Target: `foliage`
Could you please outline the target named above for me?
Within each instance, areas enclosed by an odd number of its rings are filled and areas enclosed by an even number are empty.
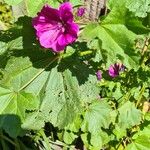
[[[0,30],[6,30],[9,26],[10,28],[10,26],[12,23],[12,13],[10,9],[10,5],[9,7],[8,5],[1,2],[1,0],[0,1]]]
[[[128,0],[126,5],[129,10],[135,13],[136,16],[141,17],[145,17],[148,15],[146,14],[150,12],[150,1],[149,0],[143,1],[145,0],[137,0],[139,1],[135,0],[137,1],[134,0],[130,1]]]
[[[76,43],[69,45],[63,53],[55,54],[50,51],[52,50],[42,48],[37,41],[34,30],[31,23],[31,17],[35,16],[36,14],[46,2],[55,7],[59,6],[60,1],[55,0],[51,1],[38,0],[36,1],[26,0],[27,16],[20,17],[13,27],[5,31],[0,31],[0,130],[0,148],[5,150],[13,148],[25,150],[44,149],[48,150],[61,148],[66,149],[81,149],[85,147],[90,150],[108,149],[112,150],[116,149],[119,150],[123,149],[128,150],[148,150],[150,146],[150,124],[149,104],[150,94],[150,25],[148,20],[149,16],[149,0],[145,1],[137,1],[133,0],[129,2],[128,0],[109,0],[107,4],[110,12],[100,17],[100,21],[96,22],[86,22],[78,21],[81,26],[80,34]],[[126,66],[125,70],[116,78],[111,78],[108,74],[108,69],[110,65],[118,62],[122,63]],[[4,1],[10,5],[17,5],[21,0]],[[97,70],[101,70],[102,74],[102,80],[97,80],[96,74]],[[76,7],[82,4],[80,0],[71,0],[74,6]]]

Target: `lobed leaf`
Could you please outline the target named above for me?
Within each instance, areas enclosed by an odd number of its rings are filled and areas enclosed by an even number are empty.
[[[121,106],[118,110],[119,111],[119,115],[118,119],[119,123],[118,121],[120,127],[123,128],[129,128],[136,125],[140,124],[141,120],[141,111],[136,108],[134,104],[129,101],[127,102]]]
[[[134,140],[131,144],[127,145],[126,149],[124,150],[149,150],[150,144],[150,139],[145,136],[139,136],[138,138]]]
[[[24,0],[4,0],[7,4],[12,5],[16,5],[20,3],[20,2]]]
[[[10,89],[4,88],[5,87],[0,87],[0,102],[1,100],[0,107],[0,114],[13,114],[17,115],[22,119],[20,120],[24,120],[25,118],[25,111],[28,110],[32,110],[36,109],[38,105],[38,101],[36,97],[33,95],[29,93],[21,92],[17,92]]]
[[[126,5],[126,6],[129,10],[135,14],[135,16],[142,17],[143,18],[147,16],[147,12],[148,14],[150,11],[150,1],[148,0],[127,0]]]
[[[98,102],[94,102],[89,106],[88,107],[86,111],[84,116],[84,120],[82,126],[82,131],[88,131],[92,133],[96,133],[97,131],[101,130],[101,127],[106,128],[108,128],[111,121],[110,119],[110,115],[111,109],[109,105],[108,104],[108,103],[101,101],[96,101]]]

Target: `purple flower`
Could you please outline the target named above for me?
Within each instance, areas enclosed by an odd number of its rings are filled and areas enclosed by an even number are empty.
[[[110,66],[108,72],[111,77],[117,77],[118,76],[120,72],[125,70],[125,66],[121,63],[115,63],[115,64]]]
[[[58,10],[50,7],[49,5],[45,5],[42,9],[41,12],[39,12],[37,17],[33,18],[32,22],[33,26],[36,30],[36,34],[40,42],[41,46],[42,46],[46,48],[50,48],[55,52],[59,52],[63,50],[69,44],[73,43],[77,38],[77,34],[79,30],[79,26],[75,23],[73,19],[72,6],[69,2],[64,2],[66,3],[61,4]]]
[[[81,7],[79,7],[77,11],[77,16],[82,17],[83,16],[85,12],[85,8]]]
[[[101,80],[102,78],[102,74],[100,70],[98,70],[96,74],[98,80]]]

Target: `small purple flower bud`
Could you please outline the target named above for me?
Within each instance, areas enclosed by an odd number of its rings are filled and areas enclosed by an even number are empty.
[[[111,77],[113,77],[113,78],[118,76],[120,72],[125,70],[125,66],[121,63],[115,63],[115,64],[110,66],[108,72]]]
[[[101,80],[102,78],[102,73],[99,69],[96,74],[97,78],[97,80]]]
[[[82,17],[83,16],[85,12],[85,8],[81,7],[79,7],[77,11],[77,16]]]

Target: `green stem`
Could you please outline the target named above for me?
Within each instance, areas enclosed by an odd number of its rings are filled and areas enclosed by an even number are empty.
[[[16,146],[16,150],[21,150],[20,147],[18,140],[17,139],[15,140]]]
[[[40,133],[44,140],[47,146],[48,147],[45,149],[50,150],[52,149],[50,148],[51,146],[48,139],[45,134],[43,130],[44,129],[40,130]]]
[[[147,51],[149,44],[150,37],[149,39],[147,36],[144,42],[144,45],[142,49],[142,54],[143,56],[146,51]]]
[[[144,40],[144,45],[142,49],[142,55],[141,66],[144,66],[147,59],[145,54],[148,49],[148,47],[150,43],[149,40],[150,42],[150,38],[146,37],[145,42]]]
[[[71,149],[69,148],[73,148],[74,150],[74,146],[68,146],[67,144],[60,142],[61,143],[56,142],[58,141],[54,142],[50,140],[50,143],[54,145],[61,146],[59,147],[63,147],[66,146],[64,147]]]
[[[2,147],[2,149],[5,150],[6,148],[5,149],[6,145],[3,139],[1,139],[1,142],[0,140]]]
[[[41,131],[39,132],[43,138],[47,146],[47,149],[45,150],[51,150],[50,147],[52,147],[51,144],[63,147],[64,146],[68,147],[66,148],[71,148],[71,146],[66,145],[66,144],[61,142],[61,143],[51,141],[50,139],[46,137],[45,132],[43,130],[39,130]]]
[[[55,139],[54,138],[53,129],[52,131],[52,126],[50,125],[51,134],[51,138],[54,142]]]
[[[80,56],[84,56],[89,55],[93,53],[93,51],[89,50],[82,52],[79,53]]]
[[[0,136],[1,138],[8,142],[16,147],[17,145],[10,139],[4,135],[3,134],[1,131]]]
[[[123,140],[122,138],[116,148],[116,150],[119,150],[121,148],[119,147],[123,147],[122,142],[123,144]]]
[[[137,108],[140,103],[142,99],[143,94],[146,88],[146,85],[144,83],[143,86],[141,89],[138,100],[136,104],[136,106]]]

